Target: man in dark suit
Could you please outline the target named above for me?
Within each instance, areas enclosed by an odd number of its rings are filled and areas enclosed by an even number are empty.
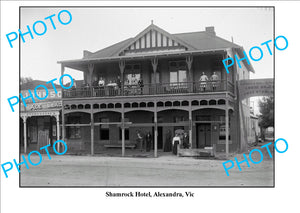
[[[183,141],[183,147],[184,149],[188,149],[189,147],[189,137],[187,132],[184,132]]]

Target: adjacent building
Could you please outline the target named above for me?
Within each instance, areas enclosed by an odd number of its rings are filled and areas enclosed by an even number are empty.
[[[21,152],[28,153],[34,150],[38,150],[42,147],[49,144],[52,146],[55,141],[60,139],[60,135],[61,129],[60,125],[61,121],[62,97],[62,91],[60,85],[55,85],[57,92],[55,92],[51,84],[48,84],[44,81],[36,80],[31,81],[21,85],[21,93],[24,98],[29,96],[29,90],[34,94],[35,88],[39,85],[44,85],[48,91],[48,95],[46,90],[41,87],[36,90],[36,94],[41,98],[48,97],[43,100],[40,100],[34,97],[34,103],[31,98],[25,99],[26,107],[21,100],[20,102],[20,148]],[[48,149],[51,151],[53,149]],[[56,148],[59,150],[59,147]]]

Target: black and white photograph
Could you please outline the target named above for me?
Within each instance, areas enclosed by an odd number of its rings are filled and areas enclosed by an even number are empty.
[[[259,48],[247,54],[244,48],[258,45],[273,38],[274,34],[274,7],[192,7],[84,8],[34,8],[26,7],[20,9],[21,23],[54,14],[52,19],[57,32],[51,32],[51,26],[47,27],[48,39],[41,38],[34,44],[21,44],[21,60],[20,87],[27,106],[21,102],[20,125],[20,152],[26,154],[48,145],[47,149],[41,149],[44,155],[48,149],[52,159],[46,155],[40,165],[28,170],[22,167],[20,178],[20,186],[93,186],[98,187],[121,186],[261,186],[270,187],[274,185],[274,158],[268,157],[268,150],[262,148],[265,157],[263,165],[257,165],[262,153],[257,151],[246,158],[249,162],[239,163],[245,160],[244,155],[274,140],[273,55],[264,55],[260,62],[252,60],[260,57]],[[244,85],[260,87],[253,90],[256,94],[245,93]],[[42,33],[44,25],[37,22],[34,32]],[[42,98],[33,103],[28,90],[34,91],[34,95]],[[32,161],[39,162],[40,155],[32,154]],[[46,50],[36,55],[37,48]],[[254,38],[260,44],[249,42]],[[65,143],[54,143],[62,139]],[[57,76],[65,76],[52,81]],[[246,28],[253,33],[244,32]],[[227,163],[223,165],[226,160],[234,160]],[[269,148],[273,154],[274,147]],[[268,93],[263,97],[265,89]]]
[[[298,195],[300,174],[297,157],[300,146],[298,141],[299,101],[298,95],[300,74],[297,70],[299,39],[300,1],[100,1],[96,0],[86,1],[5,1],[0,1],[1,66],[0,79],[0,162],[0,212],[8,213],[13,212],[49,213],[58,212],[127,212],[136,213],[205,211],[216,212],[297,212]]]

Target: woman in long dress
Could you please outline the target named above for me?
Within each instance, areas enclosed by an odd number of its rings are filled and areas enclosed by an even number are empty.
[[[176,134],[173,139],[172,143],[173,147],[173,154],[176,155],[177,155],[177,153],[178,149],[177,151],[178,144],[181,144],[181,140],[179,134]]]

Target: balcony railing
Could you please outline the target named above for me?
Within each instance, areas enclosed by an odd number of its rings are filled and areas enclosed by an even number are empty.
[[[224,80],[218,81],[194,82],[186,82],[168,83],[148,84],[144,84],[143,86],[135,85],[124,85],[124,89],[122,92],[122,89],[117,87],[117,85],[111,86],[95,87],[91,87],[87,86],[79,88],[73,88],[63,91],[63,98],[68,98],[91,97],[100,97],[123,96],[145,95],[166,94],[170,94],[193,93],[203,93],[212,92],[229,91],[233,93],[234,89],[233,84]]]

